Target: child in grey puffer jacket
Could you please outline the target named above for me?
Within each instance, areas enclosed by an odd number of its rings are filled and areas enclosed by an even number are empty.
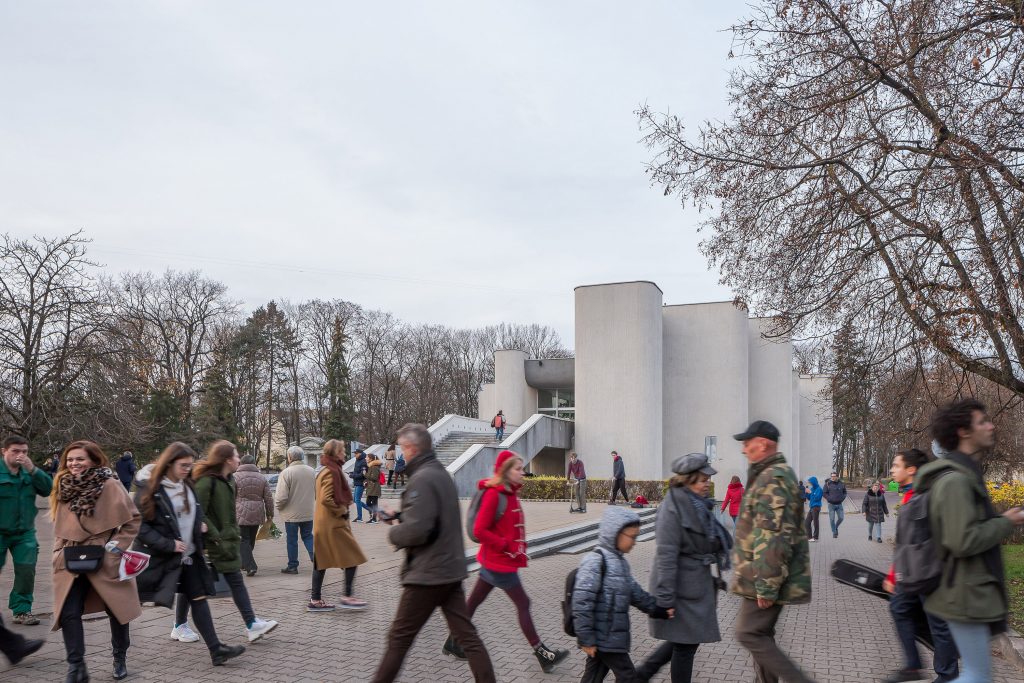
[[[579,644],[588,656],[581,683],[596,683],[604,680],[609,671],[615,672],[616,681],[632,681],[635,671],[630,655],[630,628],[629,609],[631,605],[657,619],[670,618],[671,611],[657,606],[655,598],[646,592],[632,576],[630,567],[624,555],[632,550],[636,537],[640,530],[640,519],[637,513],[619,507],[609,507],[604,513],[599,529],[599,547],[585,556],[578,569],[572,599],[573,620]]]

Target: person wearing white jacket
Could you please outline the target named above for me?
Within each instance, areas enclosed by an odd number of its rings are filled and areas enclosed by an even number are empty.
[[[304,463],[305,454],[301,447],[293,446],[287,450],[288,465],[279,477],[274,499],[281,518],[285,524],[288,565],[280,571],[286,574],[297,574],[299,562],[298,553],[298,539],[300,535],[312,562],[313,557],[313,525],[316,477],[315,470]]]

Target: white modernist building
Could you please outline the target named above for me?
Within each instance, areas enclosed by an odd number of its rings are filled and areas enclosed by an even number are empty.
[[[498,351],[495,356],[495,383],[483,385],[479,398],[479,417],[489,419],[501,408],[510,424],[518,425],[537,412],[575,420],[575,449],[585,463],[590,478],[607,478],[611,472],[610,452],[615,449],[624,460],[628,480],[651,480],[669,477],[672,458],[688,452],[707,452],[719,474],[715,477],[716,491],[722,491],[733,474],[746,479],[747,464],[733,436],[757,418],[772,421],[781,431],[780,449],[801,477],[827,477],[832,467],[833,430],[830,377],[801,375],[793,370],[793,344],[787,339],[765,339],[768,320],[750,317],[732,302],[665,305],[661,289],[650,281],[581,286],[575,289],[575,359],[530,359],[519,350]],[[535,458],[531,467],[536,473],[565,474],[565,452],[549,452]]]

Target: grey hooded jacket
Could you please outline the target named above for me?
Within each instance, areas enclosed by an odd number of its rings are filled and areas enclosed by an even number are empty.
[[[616,546],[617,535],[627,525],[639,523],[640,519],[636,512],[617,507],[609,507],[605,512],[599,528],[599,546],[584,557],[578,569],[572,600],[573,618],[578,641],[583,646],[596,646],[599,651],[613,653],[628,653],[630,649],[630,624],[629,609],[631,605],[650,614],[657,606],[654,597],[648,594],[633,577],[628,562]],[[606,564],[602,581],[602,560]]]

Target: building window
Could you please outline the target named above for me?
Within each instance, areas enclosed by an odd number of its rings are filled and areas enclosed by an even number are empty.
[[[544,414],[564,419],[574,420],[575,407],[574,400],[574,391],[571,389],[538,389],[538,412]]]

